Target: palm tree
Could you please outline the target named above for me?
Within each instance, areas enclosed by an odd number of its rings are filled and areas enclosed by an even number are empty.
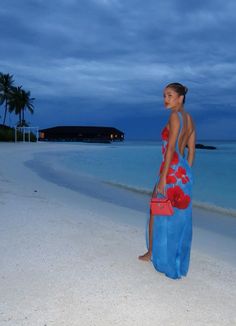
[[[0,73],[0,105],[4,104],[5,102],[5,108],[3,121],[3,125],[5,125],[8,108],[8,104],[9,96],[13,86],[14,81],[13,79],[13,75]]]
[[[20,122],[20,126],[26,126],[27,124],[25,120],[25,110],[28,110],[32,115],[34,112],[34,108],[33,101],[36,99],[30,97],[31,95],[30,91],[25,91],[23,88],[22,91],[22,104],[24,104],[24,106],[22,108],[22,118],[21,122],[19,121]]]
[[[26,91],[21,87],[23,86],[18,86],[16,87],[12,87],[12,89],[9,96],[9,103],[8,101],[9,107],[9,112],[13,112],[14,111],[16,115],[19,115],[19,121],[17,125],[18,126],[20,127],[27,126],[27,124],[25,120],[25,110],[28,109],[28,110],[32,115],[34,111],[33,101],[36,99],[30,97],[30,91]]]

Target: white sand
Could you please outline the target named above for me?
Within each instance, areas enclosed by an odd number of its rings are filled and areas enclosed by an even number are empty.
[[[210,229],[198,227],[194,229],[194,239],[189,276],[180,280],[172,280],[155,271],[150,263],[140,262],[136,257],[145,251],[144,229],[146,220],[146,213],[96,199],[46,181],[22,164],[32,157],[33,152],[57,150],[61,144],[10,144],[0,143],[0,300],[0,325],[60,326],[121,325],[156,325],[167,326],[176,325],[180,326],[195,325],[236,325],[236,270],[234,258],[235,239],[225,234],[218,234],[214,237]],[[203,245],[208,246],[217,239],[214,246],[229,248],[229,253],[222,258],[216,255],[217,250],[209,250]],[[202,214],[200,210],[195,209],[193,214]],[[72,149],[69,144],[63,148]],[[137,220],[137,224],[129,221]]]

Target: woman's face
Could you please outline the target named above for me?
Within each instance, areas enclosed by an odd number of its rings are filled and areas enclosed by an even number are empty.
[[[183,96],[178,94],[178,93],[174,91],[174,89],[167,87],[164,91],[164,104],[167,109],[176,109],[182,106],[183,102]]]

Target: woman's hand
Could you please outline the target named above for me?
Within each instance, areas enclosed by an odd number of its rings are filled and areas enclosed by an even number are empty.
[[[153,190],[152,194],[152,198],[156,198],[157,196],[157,184],[156,184]]]
[[[158,193],[160,193],[165,196],[166,179],[166,178],[162,176],[159,181],[156,187]]]
[[[159,192],[160,193],[164,195],[165,195],[166,179],[165,177],[161,177],[158,183],[159,184],[156,184],[153,190],[152,194],[152,198],[156,198]]]

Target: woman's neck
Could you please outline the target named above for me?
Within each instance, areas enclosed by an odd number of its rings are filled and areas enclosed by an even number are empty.
[[[184,112],[184,107],[182,104],[181,106],[171,109],[176,112]]]

